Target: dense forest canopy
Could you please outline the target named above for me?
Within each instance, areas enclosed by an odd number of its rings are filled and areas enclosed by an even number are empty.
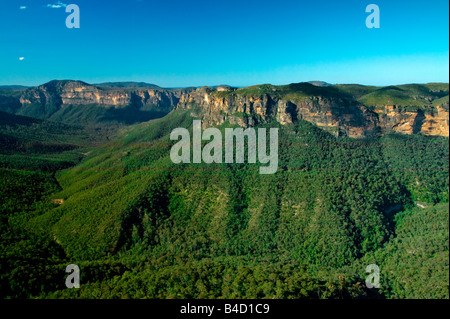
[[[0,179],[1,219],[0,293],[3,298],[344,298],[449,298],[449,235],[448,231],[449,153],[448,138],[393,133],[366,139],[339,138],[303,120],[287,125],[268,123],[264,127],[279,127],[279,166],[276,175],[259,175],[259,164],[173,164],[168,155],[174,142],[168,138],[172,129],[183,126],[191,131],[193,118],[188,111],[175,110],[163,118],[122,128],[109,143],[107,132],[14,116],[0,126]],[[64,287],[65,266],[73,263],[80,265],[82,289],[70,290]],[[381,289],[371,289],[365,287],[365,267],[373,262],[381,268]],[[92,135],[105,134],[101,145]]]

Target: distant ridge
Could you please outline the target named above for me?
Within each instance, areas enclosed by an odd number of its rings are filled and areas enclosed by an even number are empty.
[[[9,89],[13,90],[20,89],[24,89],[29,88],[28,86],[16,85],[0,85],[0,89],[7,89],[5,90]]]
[[[142,82],[104,82],[106,83],[101,83],[94,84],[92,85],[100,87],[121,88],[150,88],[157,89],[161,88],[160,86],[153,84]]]
[[[322,81],[309,81],[306,83],[312,84],[312,85],[321,87],[332,86],[332,84]]]
[[[189,89],[170,90],[146,83],[126,82],[104,83],[100,85],[93,85],[77,80],[53,80],[39,86],[18,90],[0,90],[0,111],[39,119],[78,125],[102,125],[106,123],[129,124],[146,121],[164,116],[174,109],[182,95],[190,92]]]
[[[206,125],[214,126],[226,121],[245,127],[276,121],[282,124],[296,123],[300,120],[308,121],[338,136],[359,137],[373,136],[393,131],[408,134],[420,133],[426,135],[448,136],[449,88],[448,83],[392,85],[383,87],[349,84],[332,85],[322,81],[301,82],[284,85],[263,84],[237,88],[224,84],[212,87],[169,89],[142,82],[109,82],[93,85],[81,81],[65,80],[54,80],[37,87],[13,90],[0,90],[0,111],[41,119],[78,125],[83,124],[101,125],[108,123],[132,124],[146,121],[164,116],[175,109],[191,109],[190,112],[200,112]]]

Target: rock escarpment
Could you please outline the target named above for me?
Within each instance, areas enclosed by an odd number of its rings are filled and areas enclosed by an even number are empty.
[[[7,97],[15,101],[8,101],[8,105],[15,105],[14,110],[3,108],[8,112],[46,119],[49,118],[65,106],[84,106],[88,105],[98,107],[120,109],[132,108],[133,110],[146,111],[157,111],[163,113],[169,113],[177,104],[182,94],[189,92],[189,89],[173,89],[151,88],[140,87],[134,88],[116,88],[95,86],[79,81],[52,81],[41,86],[29,88],[23,91],[21,95],[17,98]]]
[[[394,131],[406,134],[414,134],[421,133],[425,135],[436,136],[449,136],[449,103],[447,102],[435,107],[428,107],[423,109],[417,108],[410,109],[393,105],[389,105],[375,110],[378,115],[380,125],[384,131]]]
[[[0,89],[0,111],[44,119],[83,124],[87,118],[95,123],[112,120],[131,124],[163,116],[174,109],[188,109],[194,115],[202,117],[204,127],[227,123],[245,127],[276,121],[283,125],[288,125],[300,120],[306,120],[338,136],[361,137],[368,137],[389,132],[398,132],[406,134],[421,134],[433,136],[449,136],[449,93],[448,84],[439,83],[403,85],[399,86],[375,87],[356,85],[328,85],[309,83],[297,83],[283,86],[263,85],[241,88],[227,86],[175,89],[164,89],[151,84],[126,82],[98,85],[92,85],[79,81],[52,81],[41,86],[7,92]]]
[[[203,87],[182,96],[177,106],[180,109],[191,109],[193,115],[202,117],[204,127],[228,123],[245,127],[276,121],[284,125],[303,119],[331,132],[337,136],[366,137],[393,131],[409,134],[421,133],[425,135],[442,136],[449,136],[449,108],[448,101],[438,106],[411,107],[394,106],[390,105],[382,106],[366,106],[349,94],[337,94],[334,90],[317,89],[307,83],[300,83],[293,90],[271,86],[257,88],[252,90],[227,88],[217,89]]]
[[[142,88],[126,89],[106,88],[98,87],[79,81],[53,81],[46,84],[26,90],[20,98],[21,104],[30,104],[34,103],[43,104],[70,104],[74,105],[89,104],[96,104],[106,106],[124,107],[130,105],[164,108],[170,109],[174,107],[185,90],[150,89]]]

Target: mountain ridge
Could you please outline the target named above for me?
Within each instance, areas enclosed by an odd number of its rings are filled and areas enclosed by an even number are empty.
[[[60,121],[71,124],[101,124],[107,122],[115,122],[129,124],[145,121],[166,115],[174,108],[182,94],[189,91],[189,89],[169,89],[145,87],[105,87],[89,84],[83,81],[63,80],[53,80],[42,85],[19,91],[0,91],[0,110],[15,114],[56,121]]]
[[[54,80],[39,86],[17,90],[0,90],[0,110],[15,114],[59,121],[74,124],[112,122],[136,123],[163,116],[175,109],[190,109],[194,113],[203,117],[205,125],[219,125],[226,122],[244,127],[252,126],[274,120],[285,125],[304,119],[338,136],[367,137],[393,131],[408,134],[421,133],[425,135],[442,136],[449,136],[449,92],[448,83],[409,84],[379,87],[350,84],[342,84],[332,85],[322,81],[301,82],[278,86],[267,84],[238,88],[226,85],[211,87],[168,89],[141,82],[110,82],[92,85],[82,81],[66,80]]]
[[[337,136],[362,137],[368,137],[393,131],[408,134],[414,134],[421,133],[425,135],[444,136],[449,136],[449,118],[448,87],[443,90],[444,84],[432,84],[430,88],[424,85],[408,85],[378,88],[372,87],[358,87],[357,91],[366,90],[365,94],[356,94],[351,91],[355,89],[350,86],[343,89],[339,86],[318,86],[308,83],[295,83],[283,86],[275,86],[267,84],[245,88],[216,90],[206,87],[200,88],[181,97],[176,109],[191,109],[194,115],[203,117],[204,126],[219,125],[227,122],[244,127],[248,127],[276,120],[279,124],[286,125],[303,119],[333,133]],[[433,101],[440,101],[439,105],[433,105]]]
[[[159,85],[143,82],[138,82],[129,81],[125,82],[106,82],[92,84],[95,86],[100,87],[123,88],[151,88],[162,89],[162,87],[158,86]]]
[[[64,105],[47,121],[0,112],[0,172],[5,178],[0,179],[3,217],[0,221],[2,297],[75,298],[302,298],[331,297],[367,298],[371,292],[363,286],[367,264],[376,264],[387,272],[386,280],[377,296],[382,298],[415,297],[448,298],[448,244],[448,204],[448,138],[426,136],[417,128],[426,122],[427,109],[437,112],[436,102],[445,101],[440,86],[385,88],[381,93],[401,92],[396,98],[401,102],[405,92],[418,92],[410,99],[426,106],[397,106],[390,111],[382,106],[365,106],[367,113],[377,121],[390,114],[412,117],[420,113],[413,135],[388,133],[375,138],[357,139],[329,134],[330,127],[319,127],[322,121],[341,117],[340,130],[357,128],[362,97],[379,89],[371,87],[316,87],[310,84],[300,83],[283,86],[262,85],[244,88],[223,87],[219,89],[204,87],[183,93],[174,110],[159,118],[116,130],[113,136],[99,128],[61,124],[76,115],[79,121],[94,111],[116,112],[122,119],[132,112],[134,106]],[[221,129],[229,127],[233,119],[242,119],[244,125],[269,126],[279,128],[279,161],[277,174],[259,175],[259,166],[248,162],[240,164],[173,163],[169,155],[173,144],[169,134],[176,128],[193,129],[193,120],[199,119],[208,124],[218,116],[226,116]],[[64,99],[84,83],[54,82],[33,92],[46,101],[41,107],[52,107],[47,98]],[[60,276],[71,262],[83,269],[83,289],[68,290]],[[124,94],[135,90],[109,89],[100,92]],[[289,115],[292,123],[280,124],[281,114]],[[391,116],[393,124],[400,121]]]

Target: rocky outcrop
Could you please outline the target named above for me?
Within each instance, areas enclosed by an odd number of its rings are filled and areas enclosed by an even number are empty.
[[[79,81],[53,81],[46,84],[26,90],[20,98],[21,105],[27,104],[56,105],[79,105],[94,104],[108,107],[113,106],[117,108],[125,107],[131,105],[148,109],[153,108],[170,111],[178,102],[180,97],[187,90],[175,90],[154,88],[156,89],[136,88],[121,89],[113,88],[98,87]]]
[[[79,81],[55,81],[39,86],[16,91],[0,90],[0,111],[41,119],[64,122],[71,124],[92,124],[96,125],[108,122],[131,124],[149,120],[163,116],[174,109],[182,95],[191,91],[193,89],[165,89],[154,86],[145,87],[141,84],[128,87],[113,87],[92,85]]]
[[[303,119],[331,132],[337,136],[366,137],[393,131],[408,134],[414,134],[421,133],[425,135],[442,136],[449,136],[449,118],[448,103],[435,107],[429,107],[424,110],[420,108],[411,109],[394,106],[387,106],[380,108],[370,108],[347,96],[333,96],[311,95],[301,99],[291,98],[277,94],[257,94],[253,95],[241,94],[239,90],[231,88],[219,90],[207,87],[203,87],[180,97],[177,109],[190,109],[193,116],[202,116],[202,124],[206,127],[228,123],[245,127],[276,121],[284,125]]]
[[[108,110],[93,117],[95,121],[114,118],[117,122],[128,117],[127,123],[141,122],[153,118],[150,113],[160,117],[174,109],[188,109],[193,115],[201,116],[205,127],[219,125],[226,123],[246,127],[276,121],[285,126],[303,119],[338,136],[365,137],[391,132],[398,132],[406,134],[421,134],[433,136],[449,136],[449,118],[448,85],[432,84],[428,87],[422,86],[420,92],[429,90],[425,98],[406,90],[416,86],[396,87],[395,95],[401,90],[403,97],[410,98],[404,105],[382,104],[392,99],[387,94],[386,88],[377,89],[382,94],[375,106],[366,105],[367,101],[358,97],[358,94],[330,85],[315,85],[308,83],[299,83],[282,86],[263,85],[239,89],[228,86],[176,89],[165,89],[152,85],[145,88],[145,84],[123,86],[119,84],[109,85],[92,85],[79,81],[52,81],[40,86],[21,90],[13,96],[3,96],[5,91],[0,95],[0,111],[44,119],[60,120],[64,121],[66,115],[74,114],[78,109],[85,112],[87,106],[92,114],[92,108]],[[356,88],[361,91],[362,86]]]
[[[408,108],[389,105],[375,110],[379,117],[380,127],[385,131],[394,131],[406,134],[414,134],[421,133],[425,135],[436,136],[449,136],[449,105],[448,102],[436,107],[430,107],[422,109],[418,108]]]
[[[374,135],[377,129],[377,116],[365,107],[357,105],[355,101],[343,98],[326,98],[319,96],[313,96],[301,102],[296,102],[264,94],[259,96],[246,96],[233,92],[225,96],[218,94],[212,88],[202,88],[182,96],[177,108],[186,109],[192,109],[193,115],[202,116],[202,123],[205,127],[222,124],[226,122],[244,127],[265,123],[275,120],[284,125],[295,122],[301,119],[311,122],[322,128],[329,130],[338,136],[343,135],[354,137],[360,137]]]
[[[421,132],[426,135],[440,136],[444,136],[449,137],[449,103],[447,103],[436,107],[436,111],[429,114],[425,114],[425,118],[421,127]]]

